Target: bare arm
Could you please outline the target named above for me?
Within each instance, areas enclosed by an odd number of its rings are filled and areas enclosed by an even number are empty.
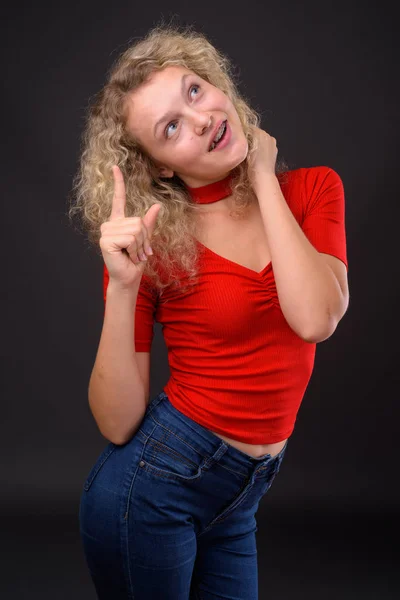
[[[147,405],[147,398],[148,392],[142,379],[136,358],[134,341],[135,309],[140,280],[128,290],[110,280],[107,290],[105,316],[98,350],[89,385],[89,405],[100,431],[105,438],[116,444],[126,443],[134,434],[142,421]]]

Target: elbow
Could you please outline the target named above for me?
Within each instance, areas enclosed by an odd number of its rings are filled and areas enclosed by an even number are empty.
[[[333,334],[336,329],[338,322],[338,320],[331,317],[320,324],[316,324],[315,321],[308,328],[304,328],[299,335],[306,342],[315,344],[323,341],[329,338]]]
[[[104,431],[99,428],[100,434],[104,437],[106,441],[113,443],[115,445],[122,445],[126,442],[121,437],[114,434]]]
[[[301,334],[300,337],[305,341],[309,343],[319,343],[327,339],[332,336],[336,329],[341,319],[332,317],[327,320],[323,324],[318,327],[314,326]]]
[[[122,446],[128,442],[130,440],[126,440],[126,441],[119,438],[116,438],[112,436],[106,436],[103,434],[102,434],[104,438],[108,441],[112,443],[116,446]]]
[[[128,422],[122,423],[111,420],[110,418],[103,420],[101,424],[97,422],[99,430],[105,439],[116,445],[121,446],[129,442],[137,432],[143,419],[142,413],[140,413],[134,420],[129,423]]]
[[[116,445],[124,445],[134,436],[140,425],[141,419],[139,415],[129,427],[127,421],[123,424],[107,416],[101,415],[101,418],[91,407],[93,416],[99,431],[106,440]]]
[[[336,328],[336,327],[332,329],[326,329],[322,331],[315,331],[310,334],[310,333],[303,335],[300,336],[305,342],[314,344],[319,343],[326,340],[327,339],[333,334]]]
[[[134,436],[135,432],[132,432],[129,434],[122,435],[121,433],[112,432],[104,431],[100,429],[100,432],[105,439],[115,445],[121,446],[124,445],[129,442],[132,437]]]
[[[328,311],[319,321],[311,318],[311,323],[308,327],[303,329],[300,336],[303,340],[309,343],[319,343],[331,337],[347,310],[349,302],[349,298],[343,298],[343,301],[335,315]]]

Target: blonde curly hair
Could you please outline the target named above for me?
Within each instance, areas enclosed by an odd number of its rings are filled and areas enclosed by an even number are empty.
[[[170,24],[159,24],[149,31],[146,36],[129,47],[116,61],[110,71],[108,80],[89,106],[85,128],[82,137],[82,150],[79,169],[74,178],[68,215],[71,221],[77,214],[90,243],[95,245],[100,255],[100,225],[110,219],[114,184],[112,167],[116,163],[123,173],[126,189],[126,217],[144,216],[153,203],[161,204],[151,242],[155,255],[148,257],[142,278],[148,281],[161,297],[164,288],[172,284],[182,287],[178,273],[186,275],[189,285],[193,285],[198,275],[198,254],[201,249],[196,243],[194,215],[199,206],[191,200],[185,185],[178,176],[162,180],[158,175],[152,159],[126,129],[127,115],[125,105],[126,96],[139,87],[154,72],[175,64],[185,67],[225,93],[230,99],[238,114],[249,148],[247,158],[232,171],[233,178],[231,182],[234,206],[231,216],[238,219],[243,218],[255,197],[249,181],[248,170],[249,161],[256,148],[252,127],[258,127],[261,119],[258,113],[252,109],[237,89],[229,59],[214,47],[203,33],[192,31],[191,25],[183,28]],[[284,159],[278,159],[275,169],[277,175],[289,169]]]

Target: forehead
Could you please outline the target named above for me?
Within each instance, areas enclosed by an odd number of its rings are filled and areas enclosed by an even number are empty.
[[[183,75],[190,74],[196,75],[193,71],[181,66],[169,66],[162,70],[153,72],[144,83],[128,95],[127,101],[128,121],[128,128],[134,133],[139,135],[148,129],[148,125],[153,125],[163,114],[174,108],[174,104],[180,99],[180,83]]]

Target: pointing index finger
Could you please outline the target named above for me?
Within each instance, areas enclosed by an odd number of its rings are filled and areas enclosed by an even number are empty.
[[[126,196],[124,180],[123,175],[121,171],[117,165],[114,165],[112,168],[114,179],[114,191],[112,203],[112,209],[111,213],[110,220],[112,220],[125,217]]]

